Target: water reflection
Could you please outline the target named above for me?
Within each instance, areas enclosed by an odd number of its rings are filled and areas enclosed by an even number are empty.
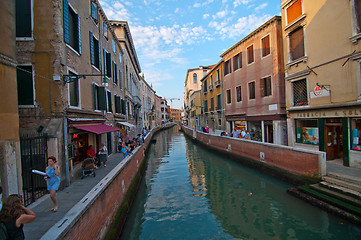
[[[173,129],[154,136],[157,142],[151,146],[148,156],[148,168],[123,234],[123,239],[287,239],[361,239],[360,228],[348,223],[285,193],[288,185],[253,169],[247,168],[197,146]]]

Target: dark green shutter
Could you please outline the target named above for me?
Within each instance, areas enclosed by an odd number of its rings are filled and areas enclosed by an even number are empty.
[[[343,119],[342,117],[342,131],[343,137],[342,135],[343,151],[343,165],[348,167],[350,166],[349,155],[350,140],[349,139],[349,129],[348,118],[344,117]]]
[[[32,20],[31,17],[32,12],[31,7],[31,1],[29,0],[16,0],[16,13],[15,11],[16,17],[16,37],[31,37],[32,35],[31,30],[32,32],[31,25]]]
[[[105,87],[98,87],[98,110],[106,110],[106,94]]]
[[[122,114],[126,114],[126,104],[125,100],[121,99],[121,100]]]
[[[81,16],[77,15],[77,22],[78,26],[76,27],[78,27],[77,31],[78,30],[77,34],[78,36],[77,35],[78,43],[78,50],[79,54],[83,53],[81,51],[81,24],[80,17]]]
[[[98,39],[98,47],[99,61],[99,66],[98,66],[101,73],[102,69],[102,66],[101,61],[102,63],[101,59],[102,61],[101,54],[101,49],[100,42]]]
[[[94,110],[97,109],[97,87],[93,82],[92,86],[93,96],[93,108]]]
[[[64,37],[64,41],[69,44],[70,44],[69,24],[69,9],[68,0],[63,0],[63,21]]]
[[[319,151],[325,151],[325,119],[321,118],[318,119],[319,136]]]
[[[94,45],[93,36],[92,32],[89,32],[89,36],[90,48],[90,52],[91,64],[94,65],[95,65],[94,50]]]
[[[32,66],[20,66],[17,70],[17,77],[18,97],[18,105],[32,105],[34,104],[33,85]]]
[[[106,60],[107,58],[105,49],[103,49],[103,53],[104,65],[104,75],[107,75],[107,65]]]

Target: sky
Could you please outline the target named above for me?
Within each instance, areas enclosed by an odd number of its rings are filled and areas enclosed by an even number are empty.
[[[216,64],[221,60],[220,55],[275,15],[281,15],[280,0],[124,0],[99,0],[99,1],[109,20],[122,20],[128,22],[141,69],[148,84],[152,85],[157,95],[168,99],[168,103],[171,107],[180,109],[183,105],[184,91],[184,84],[186,77],[187,69],[191,69]],[[170,98],[181,99],[170,101]]]

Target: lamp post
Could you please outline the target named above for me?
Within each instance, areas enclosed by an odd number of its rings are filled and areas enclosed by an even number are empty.
[[[107,86],[108,86],[106,75],[102,74],[79,74],[75,75],[63,75],[63,82],[65,86],[68,83],[74,82],[82,78],[86,79],[86,77],[91,76],[101,76],[103,77],[102,81],[102,85]]]

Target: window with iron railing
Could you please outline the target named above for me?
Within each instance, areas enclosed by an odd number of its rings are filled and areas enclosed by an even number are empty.
[[[214,99],[213,96],[210,100],[210,111],[214,111]]]
[[[301,106],[308,105],[308,99],[307,88],[307,84],[306,79],[302,79],[302,80],[295,81],[292,83],[293,93],[293,105],[296,106]]]

